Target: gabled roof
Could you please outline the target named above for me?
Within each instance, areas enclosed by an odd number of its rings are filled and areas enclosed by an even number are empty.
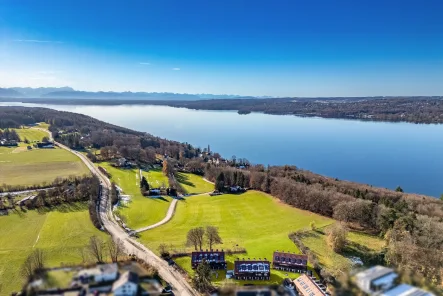
[[[139,281],[138,276],[137,274],[129,271],[126,271],[126,272],[122,274],[118,280],[113,283],[112,289],[113,291],[119,288],[125,284],[128,283],[132,283],[136,285],[138,285]]]
[[[394,270],[393,269],[378,265],[370,268],[364,271],[360,272],[355,275],[358,280],[373,281],[377,279],[385,276],[394,272]]]
[[[294,280],[294,284],[299,292],[303,295],[318,296],[322,296],[327,295],[325,291],[324,291],[313,281],[311,277],[310,277],[305,274],[302,275]]]

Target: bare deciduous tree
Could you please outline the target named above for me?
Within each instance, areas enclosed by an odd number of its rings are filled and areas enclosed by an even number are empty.
[[[201,251],[203,244],[205,231],[203,227],[198,227],[196,228],[190,229],[187,234],[187,245],[190,246],[194,246],[195,250],[198,250],[198,247]]]
[[[218,228],[213,226],[207,226],[206,229],[206,238],[211,251],[214,244],[221,244],[223,243],[218,231]]]
[[[31,279],[34,275],[40,273],[44,268],[44,254],[42,250],[40,249],[36,249],[30,254],[29,254],[24,263],[22,266],[21,271],[22,275],[27,279]]]
[[[103,262],[105,244],[102,239],[94,235],[90,237],[89,246],[89,250],[92,255],[96,260],[98,262]]]
[[[122,242],[122,240],[118,238],[114,239],[111,237],[106,244],[109,252],[110,257],[113,263],[118,261],[118,257],[122,255],[124,250],[123,240]]]

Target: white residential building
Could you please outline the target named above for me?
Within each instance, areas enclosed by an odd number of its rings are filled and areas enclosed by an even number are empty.
[[[117,281],[113,283],[112,290],[114,296],[130,296],[137,295],[138,289],[138,285],[139,281],[138,279],[138,275],[132,272],[128,271],[124,273],[123,273]]]
[[[401,284],[393,288],[380,294],[380,296],[433,296],[434,294],[416,287],[411,286],[407,284]]]
[[[118,267],[116,263],[111,263],[113,264],[107,264],[97,265],[96,267],[88,269],[83,270],[79,272],[77,277],[80,279],[84,279],[87,280],[91,279],[96,282],[100,282],[113,281],[117,279],[118,273]]]
[[[369,294],[373,294],[381,291],[385,291],[393,287],[398,276],[393,269],[381,266],[375,266],[373,267],[361,272],[356,275],[356,283],[362,291]]]

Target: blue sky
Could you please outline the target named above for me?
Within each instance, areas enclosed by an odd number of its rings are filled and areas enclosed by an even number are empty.
[[[79,90],[146,91],[285,96],[443,95],[443,0],[289,0],[257,1],[143,0],[139,1],[95,0],[0,0],[0,87],[23,86],[71,86]]]

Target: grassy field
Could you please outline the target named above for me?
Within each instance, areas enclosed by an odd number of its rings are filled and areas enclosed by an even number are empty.
[[[89,174],[88,170],[81,160],[70,152],[58,148],[50,149],[37,149],[27,150],[23,144],[18,147],[9,148],[3,147],[0,148],[0,179],[0,184],[17,185],[41,185],[44,183],[51,183],[57,177],[67,177],[71,175],[82,176],[80,175]]]
[[[97,235],[106,240],[106,235],[95,228],[90,221],[87,205],[79,203],[67,206],[61,206],[52,211],[46,212],[29,211],[12,213],[7,216],[0,216],[0,295],[9,295],[12,291],[20,289],[23,283],[23,279],[20,275],[20,268],[28,254],[35,248],[41,248],[45,253],[47,266],[58,266],[64,263],[76,264],[81,263],[81,257],[78,249],[85,247],[88,243],[90,236]]]
[[[169,182],[168,178],[164,175],[161,168],[156,168],[158,169],[150,169],[148,172],[144,171],[142,172],[143,176],[145,176],[151,188],[169,187]]]
[[[372,252],[378,252],[382,250],[386,243],[380,238],[355,232],[348,232],[348,245],[343,253],[344,254],[338,254],[332,251],[332,250],[327,243],[325,234],[319,232],[309,231],[308,235],[303,240],[304,244],[312,250],[317,256],[321,265],[325,267],[330,273],[337,276],[342,272],[348,271],[351,267],[351,263],[349,259],[344,256],[359,256],[361,253],[366,255]]]
[[[156,198],[145,197],[141,194],[139,184],[140,180],[139,179],[138,169],[120,169],[113,167],[107,163],[103,162],[98,164],[96,164],[105,168],[111,175],[111,181],[114,182],[123,189],[123,194],[130,195],[131,202],[126,205],[122,205],[119,210],[120,214],[124,217],[128,226],[133,229],[136,229],[153,224],[163,219],[169,207],[171,199],[170,197]]]
[[[48,137],[48,133],[45,132],[40,130],[28,128],[23,128],[19,129],[15,129],[19,136],[21,141],[23,141],[26,139],[27,139],[31,142],[37,142],[41,141],[43,137]]]
[[[297,248],[288,237],[289,233],[309,226],[310,222],[314,221],[320,227],[334,222],[329,219],[309,212],[300,210],[287,205],[270,196],[260,192],[250,191],[240,195],[224,195],[211,197],[207,195],[187,197],[184,202],[179,203],[175,215],[171,221],[161,227],[141,233],[140,241],[156,252],[159,245],[164,242],[178,251],[183,251],[185,247],[186,234],[189,229],[194,227],[212,225],[218,227],[224,243],[214,247],[226,249],[246,248],[248,254],[243,254],[228,256],[228,269],[232,269],[234,259],[238,257],[243,258],[266,258],[271,260],[273,251],[280,250],[298,252]],[[272,271],[271,283],[280,283],[285,276],[285,272]],[[192,274],[189,257],[184,257],[176,260],[182,267]],[[220,272],[217,281],[221,281],[225,276],[224,272]],[[293,273],[290,277],[296,277]]]
[[[214,190],[214,185],[206,181],[200,176],[194,174],[188,173],[178,173],[177,176],[177,181],[180,183],[187,194],[192,194],[205,193],[210,192]]]

